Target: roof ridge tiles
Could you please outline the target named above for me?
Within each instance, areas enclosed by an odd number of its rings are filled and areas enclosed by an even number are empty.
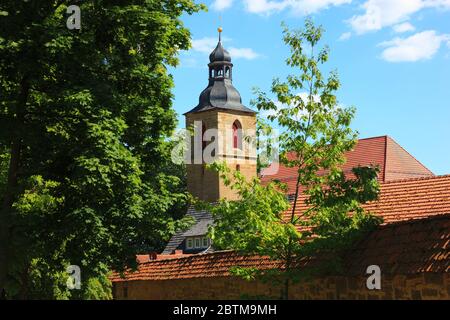
[[[388,135],[382,135],[378,136],[370,137],[362,138],[358,138],[358,140],[366,140],[375,139],[390,138],[390,136]]]
[[[170,254],[164,255],[167,256],[163,259],[157,260],[152,260],[141,263],[140,266],[144,266],[148,264],[155,263],[170,263],[174,261],[172,260],[182,260],[191,258],[196,257],[204,257],[210,255],[218,255],[223,254],[229,252],[234,252],[234,250],[219,250],[221,251],[208,252],[204,253],[194,254],[187,256],[178,256],[170,257]]]
[[[416,224],[421,222],[425,222],[430,220],[434,220],[447,219],[450,217],[450,211],[446,213],[440,213],[433,215],[429,216],[419,217],[411,219],[395,221],[390,223],[384,224],[379,225],[378,228],[392,228],[401,225],[412,224]]]
[[[426,180],[437,180],[441,179],[450,178],[450,174],[446,174],[442,175],[437,175],[420,177],[408,178],[406,178],[391,180],[383,182],[379,182],[381,186],[398,183],[409,182],[419,181]]]

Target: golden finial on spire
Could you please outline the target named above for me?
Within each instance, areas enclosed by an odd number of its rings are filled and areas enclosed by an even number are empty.
[[[221,41],[221,34],[223,29],[221,28],[223,27],[218,27],[218,29],[217,29],[219,33],[219,41]]]

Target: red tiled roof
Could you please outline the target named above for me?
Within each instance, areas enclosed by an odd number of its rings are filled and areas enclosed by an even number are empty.
[[[450,214],[450,175],[445,176],[435,176],[393,181],[381,183],[381,191],[379,200],[365,205],[366,209],[384,218],[384,224],[374,231],[351,252],[346,260],[348,271],[357,274],[364,274],[361,270],[371,264],[378,264],[385,273],[444,272],[449,272]],[[138,272],[128,273],[126,280],[161,280],[226,276],[230,275],[229,270],[232,266],[254,267],[262,269],[281,268],[280,264],[265,257],[255,256],[243,256],[231,251],[225,251],[179,258],[169,256],[164,260],[156,260],[140,264]],[[298,201],[296,214],[300,214],[307,208],[304,202],[305,197],[301,197]],[[117,273],[112,276],[112,281],[124,281]]]
[[[409,274],[421,272],[450,272],[449,258],[450,226],[450,214],[423,219],[399,222],[381,226],[349,252],[345,259],[346,275],[364,275],[368,265],[378,264],[384,274]],[[112,276],[111,281],[154,280],[166,280],[196,278],[218,277],[229,276],[231,266],[252,267],[264,270],[283,267],[280,263],[270,260],[266,257],[254,256],[244,256],[232,251],[222,251],[207,254],[195,255],[189,257],[150,261],[140,265],[137,272],[127,274],[125,279],[121,278],[117,273]]]
[[[383,218],[385,223],[391,223],[399,221],[422,218],[426,217],[450,212],[450,175],[437,176],[422,178],[402,180],[381,183],[381,189],[378,201],[368,203],[363,206],[365,209]],[[305,204],[306,196],[300,196],[297,202],[296,214],[301,214],[307,209],[307,205]],[[290,211],[286,211],[285,216],[290,215]]]
[[[143,263],[155,260],[162,260],[174,258],[178,258],[190,256],[193,254],[186,254],[181,250],[176,250],[182,252],[177,252],[173,254],[169,255],[165,254],[158,254],[154,253],[146,254],[140,254],[136,255],[136,259],[138,263]]]
[[[361,275],[365,273],[365,268],[370,265],[378,265],[383,273],[392,274],[408,274],[426,272],[450,272],[450,214],[445,214],[428,217],[424,219],[404,221],[381,226],[371,233],[371,234],[358,244],[356,248],[350,252],[346,258],[347,264],[346,273],[353,275]]]
[[[424,177],[429,176],[433,176],[433,173],[421,163],[390,137],[386,136],[386,161],[385,170],[384,177],[385,175],[384,181],[389,181],[402,179]]]
[[[383,217],[385,223],[421,218],[450,212],[450,175],[438,176],[423,178],[400,180],[382,183],[379,200],[374,202],[369,203],[363,206],[365,209]]]
[[[353,150],[345,154],[346,162],[342,167],[343,171],[347,174],[351,174],[351,169],[358,166],[378,165],[380,168],[379,180],[382,182],[407,178],[411,178],[433,176],[433,173],[407,152],[391,138],[387,136],[373,137],[374,138],[359,139]],[[261,179],[264,184],[274,179],[277,179],[287,184],[289,193],[293,193],[295,189],[296,175],[296,168],[289,168],[279,163],[279,168],[277,173],[273,175],[264,175],[270,168],[263,170]]]
[[[238,265],[244,267],[254,267],[262,269],[276,268],[281,266],[279,263],[270,260],[266,257],[254,256],[242,256],[233,251],[218,251],[211,253],[193,255],[189,257],[177,258],[170,258],[162,260],[156,260],[145,263],[139,265],[137,272],[131,273],[127,273],[126,280],[140,280],[144,279],[153,280],[181,279],[203,277],[214,277],[227,276],[231,267]],[[117,273],[112,276],[112,281],[124,281]]]

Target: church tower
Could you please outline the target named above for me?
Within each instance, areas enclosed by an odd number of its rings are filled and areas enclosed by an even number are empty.
[[[198,105],[185,114],[186,120],[186,127],[193,129],[194,134],[191,140],[190,152],[190,159],[187,163],[187,181],[188,191],[194,196],[202,200],[212,202],[222,198],[232,200],[237,198],[236,193],[224,185],[217,172],[207,169],[206,165],[214,161],[227,163],[231,170],[239,170],[248,179],[256,176],[256,150],[254,143],[256,136],[256,113],[242,104],[241,96],[232,83],[233,73],[233,66],[229,52],[223,48],[221,41],[221,28],[219,28],[219,40],[216,47],[209,56],[209,80],[207,88],[201,92]]]

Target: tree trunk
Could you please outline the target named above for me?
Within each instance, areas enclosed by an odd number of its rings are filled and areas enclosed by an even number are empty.
[[[0,210],[0,293],[2,298],[5,298],[6,294],[5,285],[9,267],[10,252],[11,222],[12,207],[17,193],[18,180],[18,176],[22,144],[21,139],[21,131],[23,127],[24,115],[29,92],[29,86],[27,78],[25,76],[21,81],[16,113],[16,118],[17,122],[11,136],[10,155],[10,159],[8,171],[8,178],[1,209]]]
[[[0,291],[4,291],[5,289],[6,278],[8,271],[9,254],[10,230],[11,227],[10,222],[11,211],[14,200],[15,190],[17,187],[17,174],[19,165],[18,165],[20,158],[20,143],[14,142],[11,146],[7,185],[0,213]]]
[[[292,241],[293,241],[291,237],[289,239],[286,258],[285,268],[286,278],[284,282],[283,295],[283,299],[285,300],[289,300],[289,285],[290,283],[289,278],[290,274],[290,270],[292,266]],[[295,213],[299,193],[300,175],[298,175],[296,183],[296,190],[290,219],[290,223],[294,225]]]
[[[27,264],[26,267],[23,268],[21,275],[21,280],[20,287],[21,287],[19,296],[21,300],[28,300],[29,296],[29,280],[30,264]]]
[[[289,300],[289,278],[286,278],[284,284],[283,300]]]

